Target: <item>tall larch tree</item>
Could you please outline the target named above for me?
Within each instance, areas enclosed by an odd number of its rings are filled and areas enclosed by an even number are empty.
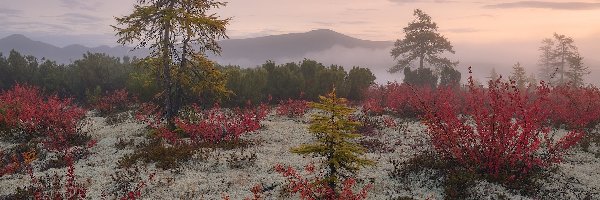
[[[227,93],[224,76],[217,70],[212,62],[205,57],[207,51],[220,55],[221,49],[216,40],[227,38],[226,31],[230,18],[221,18],[213,13],[208,13],[212,9],[216,9],[226,5],[226,3],[213,0],[137,0],[133,13],[122,17],[116,17],[117,25],[111,26],[117,31],[118,43],[123,44],[135,44],[137,48],[147,48],[151,49],[151,54],[140,62],[142,65],[150,67],[160,81],[163,90],[161,96],[164,102],[164,116],[170,127],[174,127],[173,120],[179,109],[184,97],[184,89],[195,93],[206,92],[210,90],[218,94]]]
[[[360,157],[365,153],[366,149],[352,140],[361,136],[355,132],[360,123],[349,120],[349,115],[355,111],[349,107],[348,108],[346,99],[337,97],[335,89],[326,96],[320,96],[320,103],[310,103],[310,106],[319,110],[320,112],[312,116],[311,122],[309,130],[317,139],[316,143],[308,144],[304,144],[296,148],[292,148],[292,152],[300,154],[310,154],[324,158],[324,167],[327,173],[324,178],[329,187],[339,192],[338,187],[343,177],[353,174],[362,167],[375,164],[370,160]]]
[[[455,52],[450,42],[442,35],[438,31],[438,27],[436,23],[432,21],[431,17],[418,8],[414,12],[415,19],[411,22],[403,30],[405,35],[404,39],[400,39],[395,42],[394,47],[391,51],[391,55],[398,62],[388,70],[390,73],[394,73],[405,70],[404,69],[412,66],[416,60],[419,68],[430,67],[434,67],[433,70],[437,74],[445,67],[450,67],[454,68],[458,63],[457,61],[452,61],[449,59],[441,56],[442,53],[447,52],[454,54]]]

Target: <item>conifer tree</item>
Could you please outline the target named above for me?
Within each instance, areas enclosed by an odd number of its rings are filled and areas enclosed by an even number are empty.
[[[292,149],[292,153],[305,154],[311,154],[315,156],[324,157],[324,167],[327,172],[324,178],[329,187],[335,190],[341,179],[353,174],[362,167],[366,166],[373,165],[373,161],[360,157],[364,154],[366,149],[362,146],[352,141],[352,139],[360,137],[360,135],[356,133],[356,129],[361,123],[349,120],[349,116],[354,110],[348,107],[346,99],[337,97],[334,87],[333,91],[326,96],[320,96],[320,103],[314,102],[310,104],[312,108],[317,108],[320,112],[312,116],[311,124],[309,130],[313,135],[317,137],[317,142],[310,144],[304,144],[298,147]]]
[[[566,73],[570,83],[574,86],[579,87],[583,86],[584,84],[583,76],[591,73],[588,68],[589,67],[584,66],[582,61],[583,59],[581,56],[577,55],[574,56],[568,59],[569,65],[570,63],[570,68],[568,72]]]
[[[512,72],[510,77],[509,78],[510,80],[515,81],[517,88],[521,89],[521,90],[525,88],[526,86],[527,79],[526,74],[526,72],[523,66],[518,62],[513,67],[513,72]]]
[[[228,93],[225,87],[225,78],[222,73],[215,68],[214,63],[206,58],[205,51],[220,54],[221,49],[217,42],[218,39],[227,38],[226,27],[229,23],[230,18],[223,19],[216,15],[210,13],[211,9],[223,7],[227,3],[214,0],[137,0],[132,14],[121,17],[116,17],[117,25],[112,27],[117,31],[118,43],[123,44],[136,44],[136,48],[144,48],[149,47],[151,54],[140,63],[144,66],[148,66],[160,81],[162,89],[161,95],[164,101],[164,116],[168,123],[170,128],[174,128],[174,118],[181,106],[183,99],[183,94],[207,92],[217,94],[224,94]]]
[[[500,76],[496,71],[495,68],[492,68],[490,72],[490,76],[485,78],[488,78],[493,81],[495,81],[500,78],[501,78],[501,74]]]
[[[453,68],[449,67],[444,67],[441,72],[440,75],[440,86],[451,87],[456,89],[460,87],[461,73],[457,70]]]
[[[583,65],[582,58],[579,53],[577,48],[574,44],[573,38],[560,34],[554,33],[553,38],[547,38],[542,41],[543,45],[539,49],[541,53],[539,60],[539,64],[541,67],[541,76],[540,78],[555,85],[561,85],[570,82],[577,84],[581,84],[582,76],[588,74],[587,70]]]
[[[391,51],[392,57],[398,62],[388,70],[391,73],[402,71],[406,68],[412,66],[413,61],[418,61],[418,68],[424,68],[428,63],[437,76],[443,67],[449,67],[453,68],[458,65],[458,61],[452,61],[448,58],[442,57],[443,53],[448,52],[454,54],[453,46],[451,45],[450,41],[438,32],[438,27],[436,23],[432,21],[431,17],[421,10],[417,8],[414,12],[415,20],[409,23],[407,27],[404,28],[405,38],[397,40],[394,45],[394,47]]]

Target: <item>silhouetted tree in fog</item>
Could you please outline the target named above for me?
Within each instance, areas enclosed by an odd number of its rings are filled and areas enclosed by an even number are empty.
[[[437,82],[438,78],[431,69],[427,68],[418,68],[414,70],[412,70],[409,68],[404,68],[404,73],[405,75],[404,79],[404,83],[411,85],[418,86],[427,86],[433,88],[437,87]]]
[[[461,73],[453,68],[449,67],[444,67],[441,72],[440,75],[440,86],[452,87],[453,88],[458,88],[460,87]]]
[[[582,58],[579,54],[577,47],[574,44],[574,40],[570,37],[554,33],[553,38],[547,38],[542,41],[543,45],[538,49],[541,53],[539,60],[539,64],[541,68],[541,72],[540,74],[542,79],[555,85],[566,84],[568,81],[578,85],[582,84],[582,76],[589,73],[583,65]]]
[[[455,67],[458,63],[440,55],[445,52],[455,53],[451,44],[447,39],[438,32],[438,27],[436,23],[431,21],[431,17],[418,8],[414,12],[415,19],[404,28],[405,37],[396,41],[394,47],[391,51],[391,54],[398,63],[389,69],[389,73],[395,73],[411,66],[414,61],[418,61],[418,68],[425,68],[427,64],[433,68],[436,75],[445,67]]]
[[[524,89],[526,86],[527,81],[526,72],[524,68],[525,67],[522,67],[520,63],[516,63],[513,67],[513,70],[510,77],[509,78],[510,80],[515,81],[516,86],[520,89]]]

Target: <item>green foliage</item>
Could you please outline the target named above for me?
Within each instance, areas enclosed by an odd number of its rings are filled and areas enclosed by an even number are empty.
[[[434,68],[437,75],[443,67],[455,67],[458,63],[441,56],[439,55],[445,52],[455,53],[451,44],[447,39],[438,32],[438,27],[436,23],[432,21],[431,17],[418,8],[414,12],[415,19],[404,28],[405,38],[396,41],[392,50],[391,54],[395,60],[397,59],[396,65],[389,69],[389,72],[395,73],[411,66],[412,66],[413,61],[418,60],[419,64],[418,67],[421,68],[425,67],[425,63],[427,63]]]
[[[103,53],[89,53],[89,52],[83,55],[83,59],[77,60],[72,64],[74,70],[69,73],[71,75],[75,75],[69,83],[73,88],[73,93],[78,94],[84,94],[88,91],[92,91],[99,87],[104,91],[110,91],[120,89],[118,86],[124,85],[128,78],[131,68],[131,67],[124,68],[119,58],[113,57]],[[79,96],[80,99],[85,99],[85,96]]]
[[[310,154],[324,158],[324,168],[328,171],[324,178],[331,188],[335,188],[339,185],[342,178],[356,173],[361,167],[373,165],[374,161],[359,157],[365,153],[366,149],[359,144],[356,143],[352,140],[361,136],[355,133],[357,127],[360,123],[349,120],[348,117],[354,110],[346,105],[346,99],[337,97],[335,89],[325,97],[321,96],[321,103],[310,103],[311,107],[318,109],[320,112],[312,116],[311,124],[309,130],[317,139],[316,143],[302,145],[292,149],[292,152],[300,154]]]
[[[56,62],[48,60],[38,63],[36,59],[31,56],[22,56],[19,52],[13,51],[7,59],[0,54],[0,89],[7,89],[18,83],[39,86],[45,91],[63,96],[71,96],[83,103],[91,103],[96,96],[106,91],[122,88],[124,87],[129,78],[129,74],[134,70],[131,63],[123,62],[119,58],[100,53],[89,53],[83,54],[83,58],[75,61],[71,64],[67,65],[58,65]],[[122,60],[130,60],[127,56]]]
[[[143,62],[138,62],[133,65],[133,71],[129,75],[129,77],[126,83],[126,88],[131,92],[137,96],[142,102],[148,102],[153,99],[154,99],[155,95],[161,91],[160,86],[156,77],[156,73],[154,69],[148,68],[144,68]]]
[[[349,72],[345,84],[346,89],[347,87],[347,98],[351,100],[360,100],[364,99],[364,91],[371,86],[374,82],[376,78],[371,71],[367,68],[353,67]]]
[[[306,59],[298,63],[289,63],[278,65],[271,61],[267,61],[265,64],[256,68],[241,68],[238,66],[227,66],[221,67],[227,76],[227,88],[231,90],[234,94],[228,100],[227,105],[232,106],[242,106],[246,104],[248,100],[255,104],[259,102],[264,102],[269,100],[270,95],[272,98],[272,103],[282,100],[302,98],[308,100],[318,100],[319,95],[327,94],[334,86],[339,89],[339,96],[358,101],[363,100],[363,94],[367,88],[373,84],[375,77],[368,68],[354,67],[347,73],[342,66],[333,65],[327,68],[322,64],[312,60]]]
[[[432,70],[428,68],[419,68],[415,70],[414,71],[409,68],[404,68],[404,73],[405,75],[404,79],[404,83],[412,85],[421,87],[422,86],[428,86],[434,89],[437,85],[437,76],[435,75],[434,74]]]
[[[126,155],[118,161],[118,166],[121,168],[127,168],[131,167],[137,163],[138,161],[142,161],[144,163],[155,163],[157,168],[166,169],[171,169],[178,168],[180,164],[189,160],[201,149],[197,146],[189,144],[181,144],[174,146],[164,146],[159,139],[153,139],[148,143],[140,144],[136,150],[132,154]]]
[[[228,104],[235,106],[240,106],[246,104],[248,100],[255,104],[267,100],[268,96],[265,92],[267,85],[267,78],[268,74],[265,68],[249,68],[243,69],[238,66],[227,66],[223,68],[227,78],[227,88],[234,93],[229,99]]]
[[[450,67],[444,67],[441,72],[440,77],[440,81],[439,85],[442,86],[454,88],[458,88],[460,87],[461,73],[455,69]]]
[[[347,96],[347,91],[344,84],[345,78],[347,75],[342,66],[332,65],[331,66],[322,71],[318,74],[319,83],[318,87],[312,89],[318,89],[318,94],[323,95],[321,94],[326,94],[334,88],[338,88],[338,92],[340,96]]]
[[[207,105],[211,105],[221,97],[225,90],[230,90],[233,94],[224,99],[223,106],[245,106],[249,99],[253,104],[268,101],[270,95],[274,99],[270,102],[275,104],[278,100],[297,99],[303,93],[302,98],[308,100],[318,100],[318,96],[326,94],[335,85],[339,92],[339,96],[356,101],[362,100],[364,91],[373,83],[375,77],[368,68],[354,67],[347,73],[342,67],[334,65],[329,67],[312,60],[307,59],[298,63],[289,63],[280,65],[270,62],[255,68],[242,68],[238,66],[213,66],[211,62],[204,66],[203,70],[194,70],[200,72],[197,77],[193,72],[187,75],[185,71],[173,71],[183,76],[174,77],[175,82],[180,86],[182,105],[200,100]],[[46,60],[38,65],[25,63],[34,66],[34,74],[30,79],[24,80],[24,83],[35,85],[50,93],[74,97],[81,103],[90,104],[95,102],[100,95],[110,90],[125,88],[138,98],[142,102],[148,102],[154,100],[157,95],[163,91],[160,79],[160,64],[157,59],[120,58],[98,53],[86,53],[83,58],[69,65],[59,65],[52,61]],[[0,74],[0,89],[7,89],[15,84],[13,77],[18,77],[21,72],[11,71],[7,58],[0,55],[0,72],[6,72]],[[26,60],[25,55],[12,60]],[[16,51],[12,57],[21,56]],[[204,83],[197,86],[189,83]],[[25,66],[14,66],[19,69]]]
[[[449,171],[449,172],[444,183],[444,187],[445,199],[466,199],[470,197],[467,188],[471,188],[471,187],[475,186],[476,182],[478,179],[478,174],[469,171],[463,170],[457,170],[455,171]]]
[[[300,71],[299,66],[295,63],[287,63],[283,65],[277,66],[272,61],[268,61],[262,66],[267,72],[267,85],[270,85],[266,89],[266,93],[272,95],[274,101],[284,100],[283,97],[293,97],[293,99],[299,98],[305,87],[304,83],[304,79]]]

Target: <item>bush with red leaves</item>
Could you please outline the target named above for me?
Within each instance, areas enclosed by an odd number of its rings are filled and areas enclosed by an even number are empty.
[[[33,192],[33,199],[38,200],[65,200],[63,199],[71,200],[84,199],[86,198],[87,188],[82,185],[76,181],[76,176],[74,170],[73,155],[68,152],[65,158],[68,165],[66,173],[66,183],[61,183],[62,177],[57,174],[51,177],[50,176],[42,177],[34,177],[32,169],[30,165],[28,168],[28,172],[31,179],[32,185],[28,188],[25,189]]]
[[[104,96],[99,99],[97,103],[96,103],[91,107],[97,111],[103,116],[117,113],[126,111],[136,104],[138,98],[130,94],[126,89],[114,90],[116,91],[109,92]]]
[[[12,174],[22,169],[20,160],[18,156],[20,155],[16,154],[5,155],[3,151],[0,150],[0,177],[1,177],[7,174]]]
[[[334,188],[330,188],[326,181],[322,180],[319,175],[312,178],[308,178],[304,177],[293,168],[291,167],[285,167],[279,164],[275,165],[275,171],[286,177],[288,182],[285,189],[293,194],[299,193],[301,199],[308,200],[324,199],[329,200],[357,200],[366,199],[368,195],[368,191],[372,186],[369,184],[356,193],[353,191],[353,187],[356,185],[356,181],[351,178],[346,179],[343,181],[340,189]],[[305,167],[306,176],[313,176],[315,173],[315,168],[311,163]]]
[[[380,115],[384,113],[384,107],[383,107],[381,102],[377,101],[379,100],[375,98],[369,98],[365,100],[364,100],[361,105],[363,113],[364,113],[367,115]]]
[[[427,103],[422,102],[421,106],[424,111],[423,121],[428,127],[428,133],[435,149],[443,158],[456,162],[470,170],[481,173],[500,180],[508,181],[525,177],[535,169],[542,169],[560,161],[563,153],[578,142],[584,134],[578,130],[572,130],[556,142],[549,133],[551,128],[547,124],[551,108],[546,107],[550,90],[545,84],[541,84],[533,95],[524,93],[517,89],[514,83],[503,82],[499,79],[495,81],[490,81],[487,89],[475,86],[472,78],[469,78],[469,91],[465,93],[466,102],[464,106],[456,103],[456,94],[448,89],[439,89],[434,100]]]
[[[304,116],[308,109],[308,101],[304,100],[297,100],[289,99],[286,101],[281,100],[276,110],[276,114],[282,116],[286,116],[292,118],[296,118]]]
[[[138,184],[134,187],[132,191],[128,191],[124,196],[119,199],[121,200],[131,200],[142,199],[142,193],[143,189],[147,187],[147,182],[152,181],[153,181],[155,173],[151,173],[153,174],[150,174],[147,181],[142,180],[138,182]]]
[[[194,142],[204,142],[217,143],[223,141],[237,141],[242,134],[255,131],[261,128],[260,121],[265,118],[268,111],[268,106],[262,105],[256,108],[250,108],[242,109],[238,108],[230,110],[220,108],[218,105],[208,110],[202,110],[199,106],[193,105],[191,110],[188,114],[176,118],[175,123],[178,129],[182,130]],[[176,137],[173,133],[169,137]]]
[[[385,85],[372,87],[367,90],[365,96],[368,97],[362,104],[362,108],[363,112],[369,115],[380,115],[386,113],[386,112],[404,118],[415,118],[424,113],[420,108],[419,104],[421,101],[430,102],[435,96],[434,90],[429,87],[414,87],[404,83],[402,85],[395,82],[389,82]]]
[[[57,151],[62,151],[73,145],[73,138],[80,138],[78,134],[78,124],[85,116],[85,110],[73,104],[72,99],[62,99],[56,96],[51,96],[45,97],[37,87],[26,86],[17,84],[11,90],[0,92],[0,136],[9,137],[19,141],[26,142],[36,138],[43,138],[43,142],[48,150]]]
[[[164,113],[163,109],[159,106],[155,104],[151,103],[142,103],[135,114],[135,119],[143,123],[147,124],[150,128],[157,129],[163,126],[163,124],[164,118],[163,120]]]
[[[600,122],[600,90],[593,86],[581,87],[577,87],[570,85],[561,85],[553,88],[549,95],[549,99],[550,99],[548,107],[552,108],[551,111],[550,118],[555,125],[563,125],[568,129],[575,129],[584,128],[589,130],[595,128]]]

